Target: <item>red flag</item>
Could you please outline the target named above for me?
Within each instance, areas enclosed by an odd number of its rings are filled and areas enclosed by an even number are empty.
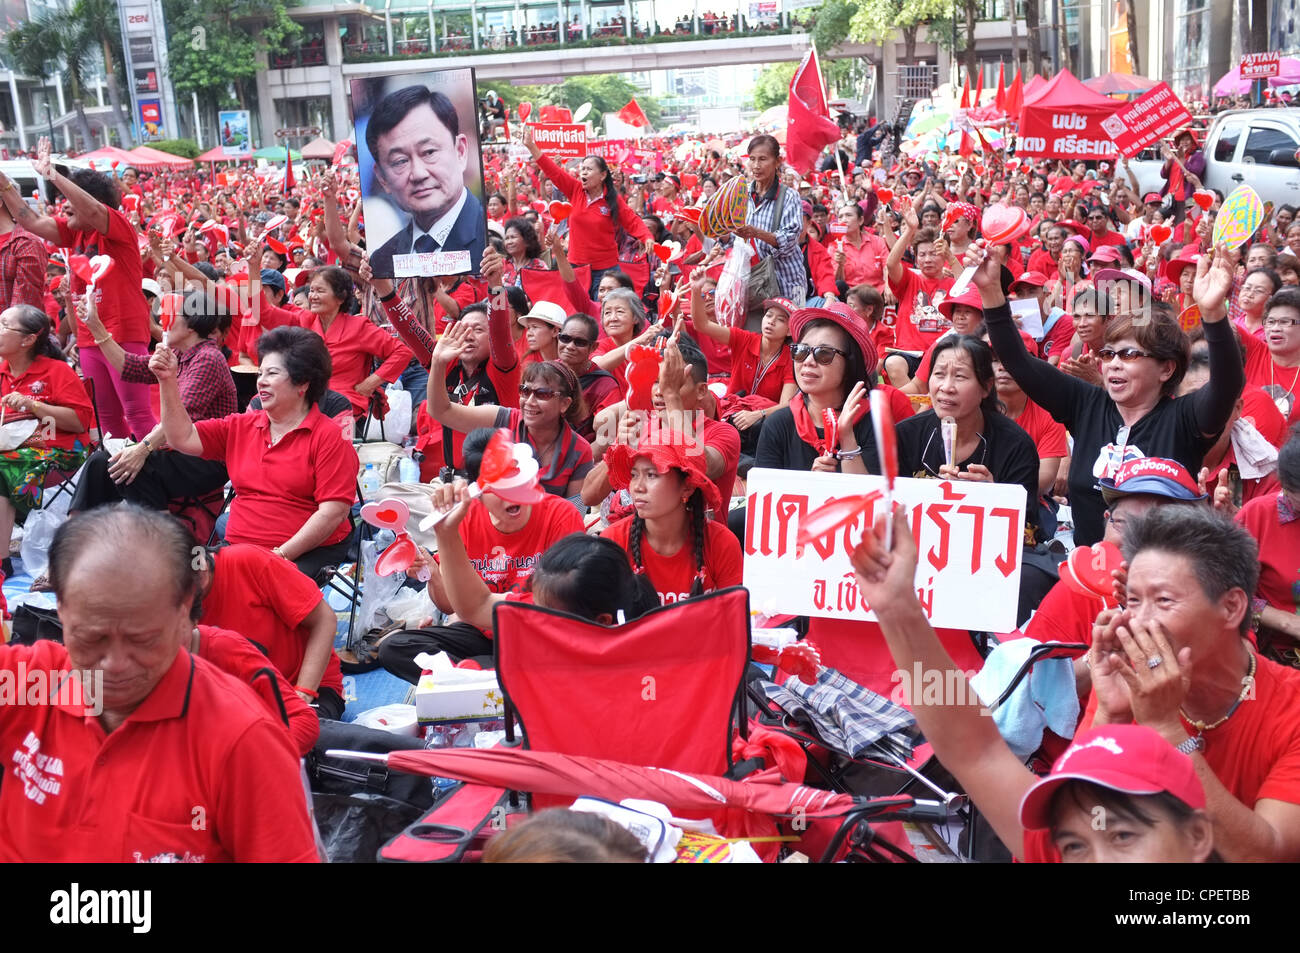
[[[503,127],[504,137],[509,141],[511,137],[510,135],[509,120],[510,110],[508,106],[504,106],[503,111]]]
[[[839,127],[830,117],[824,88],[815,49],[809,49],[791,79],[788,104],[786,152],[789,163],[801,175],[805,175],[814,169],[817,160],[823,149],[838,142],[841,136]]]
[[[970,91],[969,74],[965,75],[963,89],[960,104],[960,108],[969,108],[971,104],[970,101]]]
[[[286,160],[287,164],[284,178],[283,187],[284,194],[289,194],[294,187],[295,183],[291,154],[289,147],[286,142]]]
[[[1018,122],[1020,114],[1023,108],[1023,86],[1021,70],[1017,67],[1016,73],[1007,91],[1005,111],[1012,120]]]
[[[639,128],[648,128],[651,124],[634,97],[617,113],[618,119],[627,124]]]
[[[973,95],[971,107],[979,107],[982,92],[983,78],[983,68],[980,66],[977,78],[977,85]]]
[[[1006,106],[1007,92],[1005,86],[1004,65],[1001,61],[999,65],[998,84],[995,99],[996,108],[1001,112],[1006,112]]]

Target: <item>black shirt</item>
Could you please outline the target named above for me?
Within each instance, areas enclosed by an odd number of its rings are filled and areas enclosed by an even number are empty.
[[[1194,475],[1200,471],[1206,451],[1217,441],[1244,386],[1244,370],[1233,331],[1228,320],[1204,323],[1210,359],[1210,382],[1192,394],[1176,398],[1165,396],[1147,414],[1129,428],[1125,439],[1119,440],[1124,423],[1119,410],[1104,388],[1079,380],[1029,355],[1007,305],[984,311],[991,344],[1008,371],[1028,396],[1070,431],[1074,442],[1068,484],[1074,524],[1074,543],[1089,546],[1103,539],[1105,505],[1100,491],[1096,490],[1096,468],[1102,454],[1119,456],[1122,445],[1124,460],[1152,456],[1177,460]]]
[[[795,427],[792,412],[788,406],[777,409],[766,418],[760,432],[755,457],[757,467],[810,471],[818,456],[816,448],[803,441]],[[862,452],[862,459],[868,472],[877,474],[881,472],[875,444],[870,413],[865,413],[853,429]],[[823,429],[817,428],[818,437],[824,437]]]
[[[985,413],[981,440],[971,456],[958,462],[958,468],[964,470],[974,463],[986,467],[997,483],[1018,484],[1026,489],[1026,524],[1036,530],[1038,525],[1037,497],[1039,456],[1032,438],[1014,422],[1000,413]],[[923,479],[939,479],[939,469],[945,462],[940,419],[932,409],[897,423],[899,476]]]

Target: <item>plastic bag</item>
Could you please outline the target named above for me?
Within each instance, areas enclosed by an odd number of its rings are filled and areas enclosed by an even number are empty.
[[[715,302],[717,321],[726,327],[745,327],[747,315],[746,303],[748,279],[751,269],[751,259],[754,253],[747,241],[737,239],[727,253],[722,271],[717,284]]]
[[[60,513],[52,509],[37,509],[29,514],[24,525],[24,535],[21,543],[20,554],[24,569],[34,578],[45,574],[48,568],[48,551],[57,529],[67,518],[66,513]],[[59,496],[70,496],[65,493]]]
[[[373,417],[369,420],[365,436],[365,441],[388,441],[400,445],[411,430],[413,408],[411,393],[400,387],[400,381],[386,387],[388,407],[385,417],[381,420]]]
[[[437,619],[441,614],[428,595],[427,588],[417,589],[401,588],[395,596],[383,605],[382,610],[390,622],[401,622],[407,628],[415,628],[426,619]]]
[[[361,543],[363,588],[358,608],[358,620],[361,633],[382,626],[379,618],[380,608],[391,601],[406,578],[403,573],[395,573],[387,576],[379,575],[375,568],[378,555],[377,547],[374,541],[368,540]]]

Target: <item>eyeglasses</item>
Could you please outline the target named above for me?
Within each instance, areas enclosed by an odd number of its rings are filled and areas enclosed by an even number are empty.
[[[528,399],[531,396],[542,402],[548,401],[556,397],[559,393],[555,389],[547,387],[535,387],[525,384],[519,387],[519,396],[521,401]]]
[[[709,289],[711,290],[702,291],[700,295],[704,298],[713,298],[716,294],[716,289]]]
[[[1283,328],[1287,327],[1300,326],[1300,318],[1267,317],[1262,324],[1266,328]]]
[[[1132,363],[1142,358],[1154,356],[1137,348],[1123,348],[1118,350],[1111,348],[1102,348],[1097,353],[1098,358],[1104,362],[1109,362],[1117,357],[1124,363]]]
[[[790,345],[792,359],[796,363],[804,363],[810,354],[819,365],[830,365],[834,360],[836,355],[842,356],[847,360],[849,354],[845,351],[829,345],[819,345],[815,346],[801,343]]]
[[[582,337],[576,337],[562,332],[557,335],[558,342],[563,345],[572,345],[579,348],[588,348],[592,343],[589,339]]]

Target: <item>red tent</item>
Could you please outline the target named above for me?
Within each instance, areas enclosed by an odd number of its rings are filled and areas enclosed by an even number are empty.
[[[175,169],[192,168],[194,164],[192,160],[155,149],[148,146],[142,145],[131,150],[129,154],[134,160],[134,164],[138,167],[165,168]]]
[[[1109,96],[1118,95],[1139,95],[1158,85],[1159,81],[1142,76],[1115,72],[1109,72],[1101,76],[1084,81],[1084,85],[1095,92]]]
[[[103,171],[113,164],[123,167],[129,166],[149,170],[153,170],[149,165],[139,162],[137,157],[126,151],[114,146],[105,146],[90,152],[84,153],[75,157],[78,161],[93,163],[96,168]]]
[[[1032,98],[1045,83],[1045,81],[1041,76],[1035,75],[1024,83],[1023,92],[1023,97],[1026,99]]]
[[[1017,154],[1066,159],[1091,159],[1116,158],[1118,151],[1102,126],[1102,122],[1118,110],[1122,103],[1090,90],[1070,72],[1062,71],[1030,93],[1027,89],[1018,129]]]

